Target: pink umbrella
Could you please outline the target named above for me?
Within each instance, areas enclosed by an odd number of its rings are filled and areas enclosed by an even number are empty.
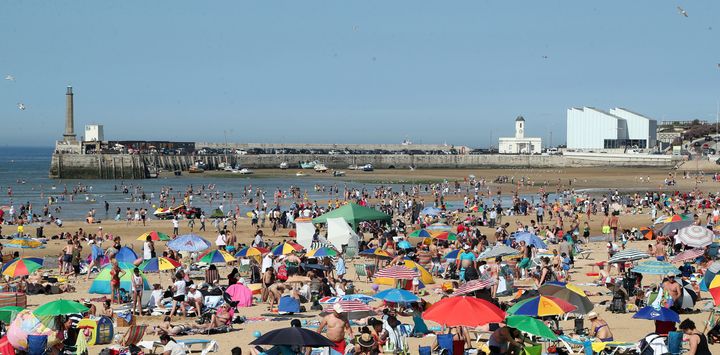
[[[230,297],[232,301],[238,302],[237,307],[247,307],[252,306],[252,291],[248,287],[241,283],[237,283],[228,287],[226,292]]]
[[[411,280],[414,278],[419,276],[419,272],[415,269],[410,269],[403,266],[398,265],[385,268],[372,275],[376,278],[385,278],[407,280]]]
[[[684,251],[678,254],[673,257],[672,262],[683,262],[689,260],[693,260],[703,255],[704,253],[704,249],[698,248],[694,249],[692,249]]]
[[[323,308],[325,312],[333,312],[337,304],[343,312],[341,313],[362,312],[370,312],[374,309],[368,305],[362,302],[355,300],[342,300],[332,304],[325,304]]]

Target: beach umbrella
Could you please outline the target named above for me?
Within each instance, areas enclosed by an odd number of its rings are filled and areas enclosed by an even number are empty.
[[[376,300],[376,298],[372,296],[361,294],[348,294],[350,295],[345,295],[338,297],[323,297],[317,301],[321,304],[330,304],[335,303],[342,300],[353,300],[362,302],[366,304]]]
[[[197,235],[191,234],[186,234],[178,237],[172,240],[167,243],[167,247],[173,250],[177,251],[198,252],[207,249],[211,246],[211,243],[205,239]]]
[[[660,221],[660,223],[667,223],[683,221],[691,221],[693,220],[693,216],[688,214],[680,215],[682,214],[676,214],[665,218]]]
[[[25,309],[17,314],[15,318],[8,328],[7,334],[7,338],[10,343],[16,350],[27,351],[28,347],[28,335],[46,335],[48,338],[48,344],[55,344],[59,342],[55,328],[54,321],[47,321],[43,322],[40,318],[34,315],[32,311]]]
[[[358,254],[368,257],[385,258],[392,258],[393,256],[385,250],[378,248],[371,248],[362,251]]]
[[[555,297],[541,295],[518,302],[507,310],[507,314],[519,315],[523,315],[536,317],[560,315],[574,311],[578,308],[566,301],[565,301]]]
[[[395,265],[380,270],[374,274],[374,278],[387,278],[395,280],[411,280],[414,278],[419,276],[419,271],[398,265]]]
[[[44,260],[41,258],[27,258],[19,257],[3,265],[2,270],[2,275],[13,277],[17,277],[26,276],[34,272],[42,267]]]
[[[254,340],[249,344],[254,345],[271,345],[290,346],[313,347],[332,347],[336,344],[315,331],[313,331],[299,327],[290,327],[288,328],[283,328],[270,331]]]
[[[43,304],[33,311],[34,315],[39,317],[48,316],[55,316],[73,314],[86,312],[90,309],[79,302],[61,299],[53,301]]]
[[[685,227],[689,226],[693,224],[693,220],[684,220],[686,221],[671,222],[666,224],[662,227],[660,228],[659,232],[660,232],[664,235],[669,235],[672,231],[681,229]]]
[[[480,254],[477,259],[479,261],[485,259],[493,259],[499,256],[501,257],[506,256],[511,256],[520,254],[520,251],[503,244],[500,244],[487,249]]]
[[[707,284],[707,288],[713,299],[715,306],[716,306],[720,305],[720,277],[719,275],[715,275]],[[707,280],[704,282],[708,282]]]
[[[6,324],[10,324],[15,318],[17,314],[24,310],[26,308],[15,306],[6,306],[0,308],[0,321],[1,321]]]
[[[475,279],[477,280],[472,280],[465,283],[461,285],[453,292],[452,296],[457,296],[462,295],[473,292],[483,289],[487,288],[495,284],[495,279]]]
[[[323,311],[326,313],[331,313],[337,310],[338,313],[345,314],[350,319],[358,319],[365,318],[370,316],[374,314],[373,308],[366,304],[362,302],[355,300],[341,300],[332,304],[325,304],[323,307]]]
[[[422,229],[414,231],[408,235],[408,237],[419,238],[428,238],[433,236],[431,232],[425,229]]]
[[[682,252],[676,255],[672,258],[672,262],[682,262],[690,260],[694,260],[703,255],[705,251],[705,250],[700,248],[696,248],[694,249],[689,249]]]
[[[517,315],[511,315],[506,318],[505,322],[507,326],[514,328],[526,333],[550,340],[557,340],[558,338],[556,334],[542,321],[538,319],[527,316]]]
[[[630,271],[642,274],[655,275],[659,275],[663,276],[670,272],[674,273],[675,275],[680,274],[680,270],[675,266],[668,262],[651,260],[640,263],[636,266],[630,270]]]
[[[632,318],[637,319],[644,319],[658,321],[669,321],[678,323],[680,320],[679,314],[672,310],[668,308],[662,307],[655,307],[650,305],[640,309],[634,314]]]
[[[271,253],[274,255],[278,256],[283,255],[287,255],[293,253],[293,252],[302,251],[303,247],[298,244],[285,242],[285,243],[280,244],[271,249]]]
[[[320,248],[311,250],[305,255],[308,257],[334,257],[338,255],[337,251],[331,248],[326,247],[322,247]]]
[[[421,283],[426,284],[434,284],[435,282],[431,274],[424,267],[412,260],[406,258],[402,262],[404,266],[408,268],[418,270]]]
[[[411,249],[412,247],[412,246],[408,241],[404,240],[403,240],[398,243],[398,247],[402,249]]]
[[[458,237],[457,234],[447,231],[444,231],[440,232],[434,233],[433,238],[435,239],[447,241],[456,241]]]
[[[107,266],[102,268],[97,276],[93,281],[88,292],[94,294],[111,294],[111,287],[110,283],[111,277],[110,272],[113,266]],[[132,290],[132,279],[133,271],[127,270],[121,278],[120,287],[126,290]],[[142,271],[140,273],[143,280],[143,290],[151,290],[150,285]]]
[[[12,240],[5,243],[4,246],[11,248],[29,249],[33,249],[46,248],[41,241],[34,240],[27,238],[17,238]]]
[[[451,251],[444,256],[445,259],[457,259],[459,255],[460,249],[456,249]]]
[[[220,263],[226,263],[230,262],[235,261],[235,257],[231,254],[223,250],[209,250],[199,256],[197,261],[209,264]]]
[[[650,240],[655,239],[655,233],[653,229],[646,227],[644,227],[639,229],[639,233],[647,240]]]
[[[168,241],[172,239],[171,237],[164,233],[159,232],[155,231],[150,231],[139,236],[137,240],[141,241],[145,241],[146,240],[148,236],[150,236],[152,241]]]
[[[557,282],[549,282],[540,287],[538,290],[541,295],[554,297],[565,301],[576,307],[574,313],[585,314],[589,313],[594,308],[594,304],[589,299],[583,290],[577,286],[573,284]]]
[[[424,228],[428,230],[432,232],[430,233],[441,232],[450,232],[452,229],[452,227],[444,223],[435,223],[428,226]]]
[[[124,246],[119,249],[114,256],[117,261],[121,264],[132,264],[138,259],[138,255],[130,247]]]
[[[695,248],[702,248],[707,246],[711,244],[713,240],[714,234],[710,229],[701,226],[693,225],[678,230],[677,236],[677,240],[686,245]]]
[[[528,245],[532,245],[538,249],[547,249],[547,245],[543,242],[541,238],[534,234],[527,232],[521,232],[514,235],[516,242],[524,241]]]
[[[416,302],[420,300],[418,296],[406,290],[393,288],[376,293],[374,297],[388,302],[399,303],[405,303]]]
[[[175,269],[181,266],[181,262],[165,257],[156,257],[144,261],[139,267],[140,270],[144,272],[155,272],[171,270]]]
[[[266,248],[258,247],[246,246],[238,251],[235,255],[235,257],[259,257],[270,252],[270,250]]]
[[[423,208],[420,212],[421,215],[425,215],[436,216],[440,214],[441,214],[442,210],[436,207],[430,206]]]
[[[612,263],[629,262],[648,258],[651,256],[646,253],[635,249],[625,249],[627,250],[622,250],[618,252],[609,259],[608,263]]]
[[[713,280],[716,275],[720,273],[720,261],[715,261],[709,265],[705,271],[703,278],[700,283],[700,287],[701,291],[708,291],[708,287]]]
[[[424,312],[422,316],[424,320],[430,320],[444,326],[462,326],[475,327],[491,323],[501,323],[506,317],[506,313],[495,305],[485,300],[477,298],[464,296],[458,296],[456,297],[449,297],[441,300],[432,305]]]

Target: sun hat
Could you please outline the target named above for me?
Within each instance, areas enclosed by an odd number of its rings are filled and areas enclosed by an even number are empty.
[[[598,314],[595,312],[591,312],[587,314],[588,319],[592,320],[593,319],[598,318]]]
[[[366,348],[370,348],[374,346],[375,344],[375,340],[370,333],[363,333],[358,339],[358,344],[362,347]]]
[[[675,273],[671,272],[668,272],[666,275],[666,277],[674,277],[676,276]]]

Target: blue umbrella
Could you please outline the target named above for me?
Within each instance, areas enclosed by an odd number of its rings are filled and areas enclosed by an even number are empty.
[[[399,303],[404,303],[415,302],[419,301],[419,297],[412,293],[408,291],[401,289],[397,289],[393,288],[379,292],[374,297],[385,301]]]
[[[438,215],[442,212],[441,211],[440,209],[435,207],[429,206],[430,207],[426,207],[422,210],[421,210],[420,214],[425,215],[437,216]]]
[[[203,238],[197,235],[191,234],[180,236],[172,240],[167,243],[168,248],[178,251],[198,252],[206,249],[210,247],[211,243]]]
[[[527,232],[521,232],[514,235],[516,242],[524,241],[528,245],[532,245],[538,249],[547,249],[547,245],[543,242],[541,238],[534,234]]]
[[[412,247],[412,246],[408,241],[404,240],[403,240],[398,243],[398,247],[402,249],[411,249]]]
[[[632,318],[639,319],[644,319],[660,321],[665,321],[680,322],[679,314],[673,311],[668,308],[662,307],[656,308],[652,305],[641,308]]]

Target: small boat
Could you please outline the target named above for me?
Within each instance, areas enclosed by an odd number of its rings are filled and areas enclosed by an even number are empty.
[[[367,172],[375,171],[374,170],[374,168],[372,164],[367,164],[363,166],[362,166],[361,170]]]
[[[319,163],[316,161],[309,161],[307,162],[300,162],[300,167],[303,169],[312,169]]]
[[[194,167],[190,167],[188,171],[190,173],[203,173],[205,170],[196,166],[192,166]]]
[[[317,172],[325,172],[329,169],[324,165],[325,164],[319,163],[314,166],[314,170]]]
[[[302,172],[298,172],[295,174],[297,177],[301,177],[306,176],[306,174]]]
[[[288,169],[289,165],[287,162],[282,162],[281,164],[280,162],[279,168],[283,170],[284,170]]]
[[[334,177],[338,177],[345,176],[345,172],[343,171],[333,171],[333,175]]]
[[[239,170],[238,173],[244,175],[252,174],[255,173],[251,170],[247,168],[243,168]]]

